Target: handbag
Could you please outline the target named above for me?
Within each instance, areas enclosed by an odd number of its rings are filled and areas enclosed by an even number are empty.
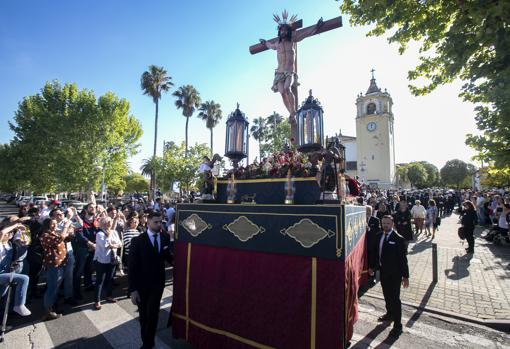
[[[439,226],[441,225],[441,217],[438,216],[436,219],[436,225]]]
[[[458,236],[461,240],[465,240],[466,239],[464,229],[463,227],[459,227],[458,230]]]

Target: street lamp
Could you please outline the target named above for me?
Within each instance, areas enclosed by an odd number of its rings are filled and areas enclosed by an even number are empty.
[[[238,168],[238,162],[247,157],[248,147],[248,126],[249,124],[244,113],[241,112],[238,103],[236,110],[230,114],[227,120],[226,125],[225,156],[229,158],[233,163],[234,168]]]

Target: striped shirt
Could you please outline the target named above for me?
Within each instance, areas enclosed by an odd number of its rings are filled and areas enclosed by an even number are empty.
[[[140,232],[136,229],[129,229],[124,232],[123,240],[124,248],[124,254],[127,255],[129,254],[129,250],[132,237],[133,238],[140,235]]]

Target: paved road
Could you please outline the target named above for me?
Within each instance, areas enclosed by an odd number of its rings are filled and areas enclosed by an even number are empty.
[[[38,321],[43,316],[40,298],[28,305],[34,314],[26,319],[12,314],[8,322],[14,327],[6,336],[5,342],[0,344],[0,348],[33,349],[62,348],[92,348],[96,349],[109,348],[139,348],[141,344],[139,337],[139,327],[136,309],[125,296],[127,280],[123,278],[118,278],[119,285],[114,288],[114,295],[119,301],[115,304],[104,304],[101,311],[92,310],[92,292],[85,293],[86,299],[79,305],[75,307],[60,304],[60,310],[65,314],[62,318],[48,322]],[[510,336],[488,328],[450,318],[419,311],[412,307],[403,306],[403,314],[404,334],[396,341],[388,338],[389,328],[378,324],[376,319],[384,313],[384,303],[377,298],[365,297],[360,300],[360,316],[356,326],[351,348],[493,348],[510,349]],[[159,328],[157,334],[157,348],[190,349],[191,347],[182,341],[172,338],[171,329],[166,327],[169,309],[172,301],[172,292],[171,269],[169,269],[168,281],[161,307]],[[0,212],[6,208],[0,205]]]
[[[446,311],[470,318],[489,321],[497,321],[508,320],[510,325],[510,245],[497,246],[480,238],[475,239],[475,254],[469,254],[465,253],[466,242],[460,241],[457,234],[458,222],[458,215],[453,215],[444,219],[434,241],[438,247],[438,282],[434,284],[432,280],[432,240],[423,236],[418,237],[416,243],[410,245],[408,258],[410,269],[410,287],[401,293],[403,301],[439,311]],[[382,296],[382,291],[379,284],[367,293],[370,296]],[[479,227],[475,234],[479,237],[483,229]]]

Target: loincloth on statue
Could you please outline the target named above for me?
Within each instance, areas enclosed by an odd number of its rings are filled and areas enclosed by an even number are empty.
[[[285,80],[289,77],[294,77],[294,80],[297,81],[297,74],[292,72],[284,71],[286,72],[281,72],[275,71],[275,74],[272,87],[270,88],[274,91],[272,92],[278,92],[278,83],[281,82],[285,82]]]

